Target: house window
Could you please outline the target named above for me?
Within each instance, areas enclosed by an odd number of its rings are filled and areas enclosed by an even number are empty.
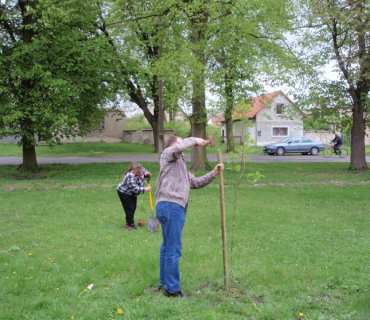
[[[275,108],[276,115],[283,115],[284,111],[284,104],[276,104],[276,110]]]
[[[102,118],[100,121],[98,130],[99,129],[100,130],[104,130],[105,128],[105,118]]]
[[[289,132],[288,127],[272,127],[272,136],[275,137],[287,137],[289,136]]]

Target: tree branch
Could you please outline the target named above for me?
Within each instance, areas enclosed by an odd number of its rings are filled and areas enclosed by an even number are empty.
[[[331,29],[334,52],[338,62],[340,68],[348,84],[349,84],[351,95],[355,95],[355,88],[352,80],[346,67],[342,57],[340,53],[340,47],[338,43],[337,21],[337,20],[331,16],[332,20],[332,28],[328,27],[330,31]]]
[[[12,41],[15,42],[17,41],[15,37],[14,33],[11,27],[6,19],[2,18],[1,17],[5,16],[5,12],[4,7],[0,5],[0,21],[3,25],[4,27],[7,31]]]
[[[145,99],[139,86],[137,88],[134,84],[130,79],[129,74],[124,66],[120,60],[119,63],[122,69],[122,73],[124,80],[125,84],[132,102],[136,103],[143,112],[146,118],[153,128],[154,123],[153,122],[153,116],[147,107],[147,103]],[[105,36],[108,40],[109,44],[117,51],[116,47],[107,29],[107,25],[102,15],[100,13],[100,18],[102,25],[96,25],[97,28],[102,31]],[[98,5],[99,7],[99,2]]]
[[[161,17],[166,16],[175,5],[173,5],[168,8],[161,13],[154,14],[151,14],[144,16],[128,19],[125,19],[121,20],[106,24],[108,26],[110,26],[124,23],[131,22],[136,22],[141,20],[150,18],[155,17]]]

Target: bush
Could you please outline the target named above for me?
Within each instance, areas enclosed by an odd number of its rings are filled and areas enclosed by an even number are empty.
[[[183,120],[185,121],[173,121],[164,123],[164,128],[166,129],[170,129],[174,130],[176,135],[182,138],[186,138],[190,136],[191,134],[191,129],[189,121]]]
[[[152,129],[151,125],[148,123],[143,114],[140,114],[126,120],[125,125],[125,130],[137,130],[148,129]]]

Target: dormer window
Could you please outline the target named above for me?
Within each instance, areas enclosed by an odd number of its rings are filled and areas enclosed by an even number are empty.
[[[276,115],[283,115],[284,111],[284,104],[282,104],[278,103],[277,105],[276,103],[276,107],[275,111]]]

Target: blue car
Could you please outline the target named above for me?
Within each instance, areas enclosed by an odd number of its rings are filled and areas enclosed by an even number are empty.
[[[320,152],[324,150],[325,146],[321,141],[314,140],[307,136],[298,137],[286,138],[278,142],[264,145],[263,148],[263,152],[272,155],[276,154],[280,156],[284,155],[286,153],[301,153],[302,155],[306,155],[310,153],[312,155],[316,155]]]

